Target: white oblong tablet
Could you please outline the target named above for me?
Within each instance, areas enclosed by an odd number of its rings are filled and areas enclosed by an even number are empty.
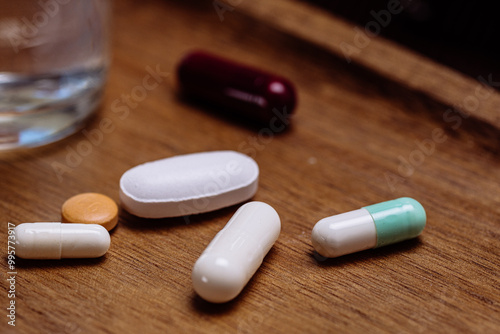
[[[15,254],[21,258],[28,259],[50,259],[73,258],[94,258],[102,256],[106,253],[110,245],[110,236],[107,230],[102,226],[95,224],[63,224],[56,222],[49,223],[24,223],[16,226],[14,234],[16,239]]]
[[[211,211],[236,204],[249,199],[256,193],[258,185],[259,168],[256,162],[251,158],[243,154],[233,151],[213,151],[176,156],[139,165],[125,172],[120,179],[120,197],[121,205],[130,213],[143,218],[162,218],[183,216]]]

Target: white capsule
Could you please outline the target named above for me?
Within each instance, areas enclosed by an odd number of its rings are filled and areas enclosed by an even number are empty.
[[[357,210],[321,219],[314,227],[312,233],[312,240],[313,246],[318,253],[325,257],[336,257],[372,248],[380,247],[416,237],[422,233],[426,223],[426,213],[421,204],[412,198],[403,197],[398,199],[375,204]]]
[[[110,236],[107,230],[102,226],[95,224],[63,224],[55,222],[49,223],[26,223],[16,226],[15,231],[16,244],[15,249],[15,254],[21,258],[30,259],[50,259],[73,258],[94,258],[99,257],[105,254],[109,248],[110,244]]]
[[[192,276],[193,285],[196,292],[204,299],[210,302],[221,303],[229,301],[236,297],[242,290],[260,266],[264,258],[277,239],[281,229],[280,219],[276,211],[266,203],[260,202],[250,202],[240,207],[223,229],[214,238],[194,265]]]
[[[143,218],[161,218],[183,216],[211,211],[236,204],[250,199],[257,192],[259,171],[257,163],[251,158],[243,154],[232,151],[213,151],[181,155],[146,163],[135,167],[125,172],[120,180],[120,200],[123,207],[130,213]]]

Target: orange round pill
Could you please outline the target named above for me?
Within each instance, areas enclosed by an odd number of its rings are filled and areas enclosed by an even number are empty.
[[[62,205],[62,223],[98,224],[101,225],[109,231],[115,227],[118,221],[118,208],[115,202],[107,196],[97,193],[83,193],[70,198]]]

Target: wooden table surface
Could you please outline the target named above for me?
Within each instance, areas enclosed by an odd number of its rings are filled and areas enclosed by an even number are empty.
[[[121,174],[137,164],[180,154],[217,150],[236,150],[252,156],[260,166],[259,190],[253,199],[273,205],[282,219],[282,233],[260,268],[239,297],[223,305],[209,304],[195,295],[190,277],[193,264],[216,233],[225,225],[238,206],[195,216],[175,219],[145,220],[120,212],[119,226],[111,233],[111,249],[100,259],[49,261],[16,259],[15,270],[16,327],[9,326],[5,314],[0,325],[0,332],[25,333],[316,333],[363,332],[424,333],[500,333],[500,135],[498,125],[467,113],[447,112],[451,107],[434,97],[355,63],[350,64],[329,50],[270,25],[243,9],[252,2],[238,2],[220,18],[210,1],[124,1],[114,2],[112,65],[102,107],[82,131],[60,142],[32,150],[2,155],[0,164],[1,188],[2,277],[7,277],[7,225],[41,221],[60,221],[60,207],[67,198],[82,192],[100,192],[118,201],[118,185]],[[181,57],[192,49],[203,49],[284,75],[296,84],[300,101],[289,131],[269,134],[267,126],[260,129],[217,116],[203,107],[180,99],[174,71]],[[414,197],[426,208],[428,219],[424,233],[416,239],[331,260],[314,254],[310,239],[312,226],[321,218],[403,196]],[[151,69],[159,72],[158,85],[144,96],[136,95]],[[485,97],[477,109],[483,115],[500,113],[487,103],[489,90],[476,83]],[[3,295],[0,299],[4,315],[9,304],[7,280],[2,278]],[[466,98],[461,91],[454,96],[459,102]],[[405,63],[393,63],[394,68],[404,68]],[[275,16],[287,17],[285,8]],[[418,65],[406,70],[419,73]],[[448,102],[453,91],[446,91]],[[94,143],[87,139],[94,132]],[[434,89],[446,89],[446,83]]]

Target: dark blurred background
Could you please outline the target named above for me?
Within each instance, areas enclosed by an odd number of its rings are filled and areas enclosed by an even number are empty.
[[[493,78],[498,78],[499,70],[498,60],[500,55],[500,47],[498,42],[500,33],[500,26],[499,13],[500,3],[493,1],[433,0],[400,0],[403,11],[396,15],[392,15],[389,24],[381,29],[381,36],[394,41],[475,78],[480,75],[493,74]],[[330,0],[305,0],[330,11],[334,14],[363,27],[369,22],[375,20],[373,12],[378,13],[382,10],[386,10],[391,0],[356,0],[352,1]]]

